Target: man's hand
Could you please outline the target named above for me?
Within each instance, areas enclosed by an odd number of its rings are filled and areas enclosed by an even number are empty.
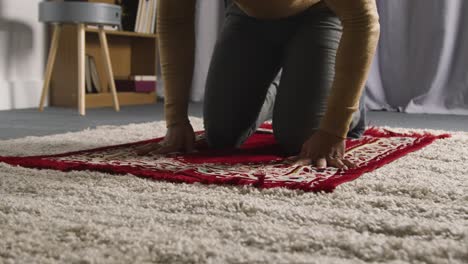
[[[298,165],[314,165],[320,169],[324,169],[328,166],[346,170],[350,168],[356,168],[355,164],[345,159],[344,160],[345,148],[345,139],[336,136],[320,130],[312,135],[303,145],[300,154],[292,159]]]
[[[184,152],[189,153],[194,151],[195,135],[194,131],[190,123],[183,123],[185,124],[176,125],[168,128],[165,138],[161,142],[157,143],[151,143],[144,146],[137,150],[137,155],[146,155],[151,153],[158,154],[166,154],[176,152]]]

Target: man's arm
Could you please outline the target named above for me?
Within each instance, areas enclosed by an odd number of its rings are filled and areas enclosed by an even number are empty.
[[[167,127],[188,123],[188,105],[193,74],[195,42],[194,21],[196,0],[158,0],[158,6],[157,27],[162,75],[165,88],[165,116]]]
[[[343,26],[343,33],[336,57],[335,76],[328,102],[328,108],[324,117],[321,123],[320,129],[341,138],[346,138],[347,133],[350,125],[353,113],[358,110],[360,97],[362,93],[368,74],[369,70],[378,42],[380,31],[379,19],[376,6],[376,0],[325,0],[325,2],[340,19]]]

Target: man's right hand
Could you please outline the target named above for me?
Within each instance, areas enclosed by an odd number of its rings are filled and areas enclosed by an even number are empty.
[[[191,124],[189,122],[181,124],[172,126],[168,128],[165,138],[161,141],[157,143],[151,143],[144,146],[138,149],[137,152],[138,155],[146,155],[151,153],[158,154],[166,154],[176,152],[182,152],[189,153],[194,151],[195,141],[195,134]]]

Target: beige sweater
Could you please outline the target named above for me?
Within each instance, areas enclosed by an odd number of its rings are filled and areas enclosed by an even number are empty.
[[[320,126],[321,130],[345,139],[354,112],[358,109],[359,101],[377,44],[380,30],[375,0],[236,0],[235,3],[244,11],[251,16],[263,19],[271,19],[291,16],[299,13],[319,2],[326,4],[341,20],[343,27],[343,32],[336,58],[336,71],[334,81],[328,101],[328,108]],[[157,31],[159,35],[159,43],[163,80],[165,84],[165,116],[168,127],[184,122],[188,122],[188,116],[187,111],[194,64],[194,48],[195,44],[194,19],[196,0],[158,0],[158,22]]]

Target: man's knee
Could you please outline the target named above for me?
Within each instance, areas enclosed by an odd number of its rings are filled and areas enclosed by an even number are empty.
[[[235,133],[230,127],[226,126],[222,126],[218,124],[212,124],[205,122],[205,136],[208,144],[211,148],[220,149],[226,149],[238,147],[241,136],[240,133]]]
[[[274,135],[276,140],[280,145],[287,155],[297,155],[301,150],[302,146],[307,139],[312,135],[313,131],[316,131],[316,128],[311,127],[307,128],[304,124],[301,125],[291,126],[291,124],[284,123],[282,124],[278,122],[274,122],[273,125]]]

